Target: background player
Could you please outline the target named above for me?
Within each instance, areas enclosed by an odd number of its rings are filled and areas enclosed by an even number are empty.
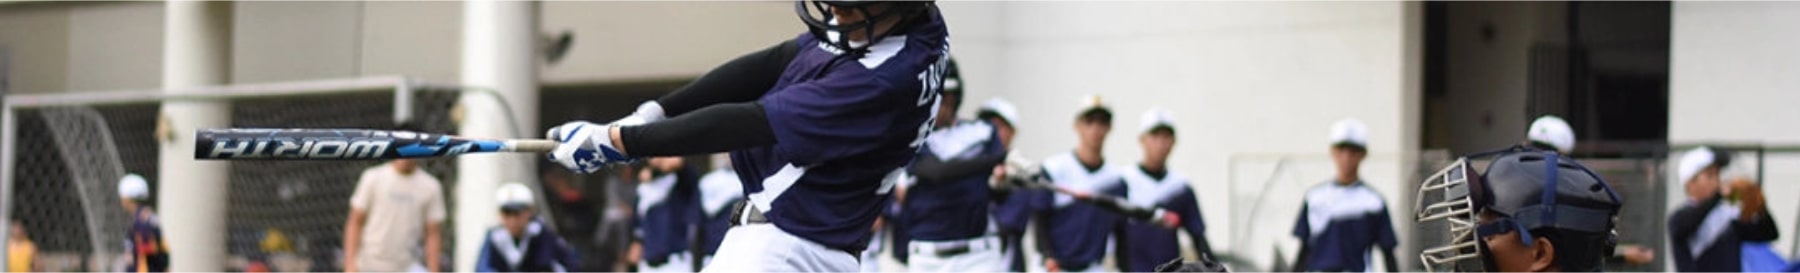
[[[1420,203],[1417,208],[1460,203],[1473,208],[1473,216],[1460,216],[1473,223],[1447,221],[1450,234],[1457,234],[1459,228],[1472,228],[1475,236],[1458,238],[1441,246],[1433,245],[1429,249],[1448,249],[1447,253],[1425,253],[1429,257],[1452,257],[1441,260],[1425,259],[1427,268],[1454,269],[1461,271],[1518,272],[1580,272],[1601,271],[1605,260],[1614,247],[1615,237],[1612,233],[1622,203],[1618,196],[1600,177],[1578,163],[1559,154],[1528,149],[1510,149],[1502,152],[1488,167],[1485,173],[1476,173],[1464,160],[1438,173],[1434,178],[1480,177],[1463,180],[1463,187],[1473,192],[1435,204]]]
[[[742,271],[853,271],[859,266],[857,255],[869,243],[871,226],[880,209],[887,204],[892,186],[880,183],[882,177],[911,161],[930,126],[949,49],[946,27],[935,5],[929,2],[802,2],[797,2],[797,11],[811,31],[774,48],[735,59],[671,94],[643,105],[635,114],[607,125],[575,121],[548,130],[547,137],[561,143],[550,159],[577,172],[594,172],[610,162],[628,161],[632,158],[733,151],[733,165],[744,184],[749,202],[708,269]]]
[[[908,169],[912,183],[906,188],[906,199],[897,201],[904,205],[898,222],[909,241],[907,246],[895,250],[908,251],[908,268],[913,272],[996,272],[1004,269],[1000,240],[993,232],[989,207],[992,200],[990,187],[995,171],[1008,154],[995,125],[983,120],[956,120],[955,116],[963,99],[960,77],[953,59],[946,74],[941,102],[934,130],[927,139],[921,152]]]
[[[344,268],[346,272],[368,271],[373,272],[389,272],[416,271],[441,272],[442,226],[447,216],[440,180],[419,169],[419,162],[414,159],[395,159],[388,163],[368,168],[361,174],[350,200],[351,210],[344,229]],[[420,264],[419,258],[413,253],[422,243],[424,248],[424,265]],[[399,130],[420,131],[416,126],[401,124]]]
[[[1006,264],[1006,271],[1019,272],[1026,270],[1024,251],[1022,245],[1025,231],[1028,227],[1028,221],[1031,214],[1029,203],[1032,194],[1037,194],[1040,190],[1018,188],[996,187],[997,195],[992,206],[994,224],[1002,244],[1002,257]],[[998,139],[1009,151],[1008,158],[1014,156],[1011,145],[1017,133],[1018,116],[1016,108],[1009,102],[1001,98],[991,98],[977,110],[977,118],[985,120],[994,125]],[[1002,167],[996,174],[996,180],[1006,179],[1006,168]]]
[[[716,168],[699,179],[700,221],[696,224],[699,243],[694,252],[700,259],[699,268],[705,268],[711,261],[731,224],[730,219],[731,213],[730,208],[740,205],[743,199],[742,185],[736,173],[732,170],[727,154],[720,153],[712,156],[712,161]]]
[[[1167,215],[1163,216],[1164,221],[1154,222],[1131,221],[1126,224],[1116,247],[1121,254],[1120,266],[1123,271],[1134,272],[1147,272],[1156,270],[1158,266],[1182,258],[1177,229],[1185,231],[1193,241],[1194,251],[1202,257],[1212,257],[1209,243],[1205,234],[1205,225],[1198,207],[1198,201],[1188,179],[1184,174],[1168,168],[1167,161],[1176,139],[1172,114],[1162,109],[1152,109],[1144,113],[1141,121],[1139,141],[1144,150],[1144,158],[1136,168],[1125,170],[1123,178],[1127,189],[1127,201],[1136,206],[1161,208]]]
[[[123,208],[131,213],[131,228],[126,238],[125,245],[128,252],[126,265],[123,271],[134,272],[167,272],[169,264],[169,250],[163,235],[162,228],[154,210],[148,205],[151,195],[150,188],[146,179],[136,174],[126,174],[119,182],[119,194]]]
[[[575,268],[579,261],[573,248],[560,236],[537,218],[535,196],[531,189],[522,184],[509,183],[494,190],[502,224],[490,230],[484,238],[475,271],[480,272],[568,272]]]
[[[1049,157],[1042,162],[1042,173],[1052,184],[1077,194],[1034,195],[1033,206],[1041,209],[1036,235],[1040,251],[1045,257],[1044,266],[1047,271],[1092,272],[1103,271],[1102,261],[1109,249],[1109,241],[1122,222],[1120,215],[1075,199],[1086,199],[1094,195],[1121,196],[1125,195],[1120,167],[1108,165],[1103,157],[1103,145],[1112,123],[1112,113],[1097,96],[1084,97],[1074,126],[1079,138],[1078,146],[1074,151]]]
[[[695,225],[697,188],[699,174],[686,170],[684,158],[679,157],[659,157],[648,160],[648,166],[642,170],[641,183],[637,185],[637,242],[632,246],[639,255],[638,270],[642,272],[694,272],[692,254],[688,251],[693,238],[689,231]]]
[[[1359,175],[1360,164],[1366,156],[1367,128],[1360,120],[1346,119],[1333,124],[1330,136],[1332,158],[1337,169],[1336,177],[1307,191],[1292,235],[1302,240],[1299,256],[1296,260],[1295,271],[1325,271],[1329,272],[1368,271],[1372,265],[1368,264],[1371,248],[1378,247],[1382,250],[1384,263],[1390,272],[1398,271],[1394,250],[1397,240],[1384,199],[1373,189],[1364,184]]]
[[[1772,217],[1768,213],[1761,190],[1753,183],[1745,181],[1731,185],[1733,193],[1729,201],[1726,195],[1720,194],[1720,171],[1729,164],[1731,157],[1728,153],[1717,152],[1707,147],[1699,147],[1684,154],[1679,162],[1677,179],[1683,182],[1688,198],[1687,202],[1671,214],[1668,219],[1668,230],[1671,241],[1671,252],[1678,272],[1732,272],[1743,271],[1742,245],[1747,242],[1769,242],[1778,238],[1779,232]]]

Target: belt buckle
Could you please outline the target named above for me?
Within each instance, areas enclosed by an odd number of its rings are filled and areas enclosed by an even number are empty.
[[[737,226],[750,224],[769,223],[769,221],[766,217],[763,212],[750,205],[745,201],[740,201],[734,205],[734,212],[732,218],[731,217],[732,226]]]
[[[739,226],[744,224],[743,218],[746,213],[746,202],[740,201],[734,203],[732,207],[732,213],[730,219],[730,226]]]

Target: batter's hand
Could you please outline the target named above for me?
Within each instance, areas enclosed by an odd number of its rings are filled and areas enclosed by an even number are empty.
[[[628,116],[615,121],[609,124],[619,126],[627,126],[640,125],[648,123],[655,122],[666,119],[665,112],[661,105],[655,101],[649,101],[640,105],[635,112]]]
[[[598,171],[608,163],[625,163],[632,160],[615,148],[610,126],[581,121],[574,121],[549,129],[546,133],[546,138],[558,142],[557,146],[549,155],[550,159],[568,169],[582,173],[592,173]]]

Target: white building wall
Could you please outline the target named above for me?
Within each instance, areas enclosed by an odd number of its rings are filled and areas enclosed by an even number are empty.
[[[1800,107],[1793,106],[1800,98],[1800,65],[1800,34],[1800,3],[1784,2],[1675,2],[1672,13],[1669,136],[1671,144],[1726,142],[1738,143],[1743,142],[1782,145],[1800,144],[1800,128],[1791,123],[1800,119]],[[1800,192],[1800,154],[1789,153],[1770,156],[1764,168],[1766,194],[1770,197],[1768,205],[1784,235],[1776,243],[1776,249],[1786,255],[1794,255],[1794,237],[1800,236],[1795,225],[1800,219],[1800,199],[1786,198]],[[1750,174],[1754,167],[1749,164],[1735,164],[1725,175]],[[1685,198],[1679,190],[1669,192],[1670,208],[1677,207]]]
[[[794,38],[806,30],[793,11],[793,3],[782,1],[756,2],[622,2],[553,1],[543,3],[540,18],[545,31],[573,31],[574,42],[568,55],[559,63],[546,67],[540,77],[548,84],[585,82],[628,82],[649,79],[675,79],[693,77],[742,54],[768,47],[784,40]]]
[[[314,2],[283,1],[279,2],[236,2],[233,34],[232,83],[256,83],[354,77],[358,75],[357,58],[361,2]],[[453,41],[418,41],[418,45],[433,44],[453,44]]]

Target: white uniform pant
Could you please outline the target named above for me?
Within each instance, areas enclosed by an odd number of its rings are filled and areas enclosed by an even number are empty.
[[[882,238],[885,238],[886,229],[878,229],[873,232],[872,237],[867,247],[861,254],[861,272],[882,272],[880,265],[880,254],[884,244]]]
[[[1000,239],[996,236],[988,235],[969,239],[945,241],[910,241],[907,250],[909,254],[909,260],[908,267],[911,272],[1002,272],[1007,270],[1006,263],[1001,247]],[[967,247],[968,252],[946,256],[938,256],[937,250],[958,245]]]
[[[759,223],[736,226],[729,230],[710,264],[700,272],[852,272],[860,270],[858,258],[848,252],[829,248],[785,232],[771,224]]]
[[[668,255],[667,262],[659,266],[652,266],[648,265],[647,261],[639,260],[638,267],[639,272],[693,272],[690,252],[683,251]]]

